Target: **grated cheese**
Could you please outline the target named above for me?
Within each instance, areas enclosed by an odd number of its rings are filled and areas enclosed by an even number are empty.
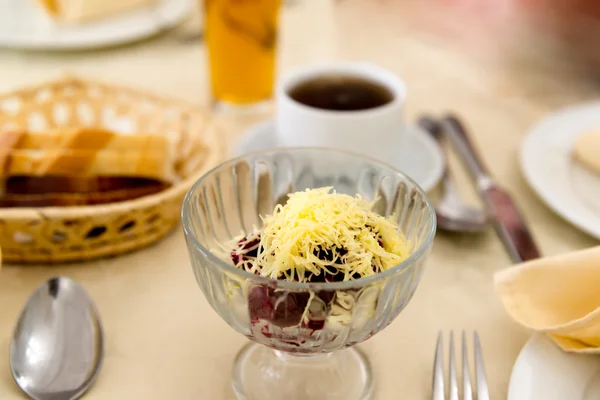
[[[251,247],[238,247],[237,251],[244,253],[254,251],[256,255],[242,264],[246,270],[271,278],[303,282],[310,281],[313,275],[318,276],[326,272],[332,275],[343,273],[343,281],[372,275],[395,266],[407,258],[409,252],[404,238],[393,222],[372,211],[372,204],[358,195],[354,197],[336,193],[329,186],[291,194],[285,206],[277,205],[272,215],[263,218],[264,227],[257,235]]]

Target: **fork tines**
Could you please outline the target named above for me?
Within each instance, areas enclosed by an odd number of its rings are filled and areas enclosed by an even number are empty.
[[[459,394],[454,345],[453,331],[450,331],[449,345],[448,392],[446,398],[443,358],[443,335],[441,331],[438,335],[433,372],[433,400],[459,400]],[[475,376],[477,400],[489,400],[489,393],[483,358],[479,336],[475,330],[473,337],[474,347]],[[473,400],[473,390],[470,377],[470,373],[468,357],[467,340],[464,330],[462,333],[462,400]]]

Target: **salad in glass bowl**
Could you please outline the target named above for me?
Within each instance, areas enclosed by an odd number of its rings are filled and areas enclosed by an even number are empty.
[[[192,266],[199,285],[213,309],[232,327],[253,341],[241,350],[234,364],[233,389],[239,399],[369,399],[374,389],[372,373],[367,358],[353,346],[368,339],[391,323],[410,301],[418,285],[435,232],[435,213],[425,193],[408,177],[391,167],[369,158],[334,150],[297,148],[269,150],[250,154],[225,162],[206,174],[189,191],[184,201],[182,218]]]

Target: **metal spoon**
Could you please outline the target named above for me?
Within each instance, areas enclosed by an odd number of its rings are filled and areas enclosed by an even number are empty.
[[[442,181],[442,198],[436,208],[436,214],[438,227],[446,231],[475,233],[485,230],[487,223],[487,218],[485,214],[482,210],[467,205],[461,198],[448,171],[448,166],[446,161]],[[436,120],[428,116],[424,116],[418,119],[418,125],[429,133],[436,141],[441,148],[444,149],[442,128]]]
[[[95,307],[91,299],[82,287],[74,281],[65,277],[56,277],[50,279],[37,288],[29,298],[20,315],[12,336],[10,346],[10,366],[13,377],[18,386],[34,400],[74,400],[83,395],[91,385],[99,372],[103,356],[103,335],[101,323]]]

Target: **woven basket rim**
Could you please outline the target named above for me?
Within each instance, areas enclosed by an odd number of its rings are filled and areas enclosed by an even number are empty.
[[[201,107],[182,100],[131,87],[126,85],[107,83],[100,80],[85,78],[68,74],[61,78],[25,87],[5,93],[0,94],[0,98],[6,98],[26,91],[37,90],[58,85],[77,84],[90,84],[125,90],[142,95],[152,97],[157,100],[191,111],[205,115],[207,121],[206,131],[213,131],[210,135],[214,140],[207,142],[209,150],[207,157],[200,168],[191,175],[167,189],[161,192],[130,200],[105,204],[78,206],[26,207],[0,208],[0,219],[7,221],[28,219],[51,218],[84,218],[125,211],[153,205],[186,193],[190,186],[202,176],[208,167],[213,167],[215,163],[219,161],[224,153],[224,144],[216,138],[220,135],[213,132],[219,129],[211,120],[210,113]]]

